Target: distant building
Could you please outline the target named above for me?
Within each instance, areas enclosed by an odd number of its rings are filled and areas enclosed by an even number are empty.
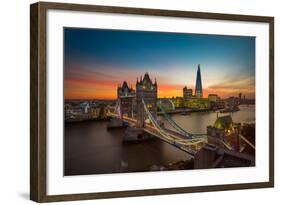
[[[195,110],[199,110],[210,109],[210,103],[208,99],[204,98],[196,98],[198,97],[194,98],[194,97],[192,98],[184,101],[184,107],[190,108]]]
[[[216,101],[220,100],[219,96],[216,94],[209,94],[208,96],[208,100],[212,102],[218,102]]]
[[[226,101],[229,107],[234,107],[239,105],[240,104],[239,100],[240,101],[238,97],[234,97],[232,96],[230,97],[226,99],[225,98],[225,103]]]
[[[242,93],[238,93],[240,94],[238,95],[240,103],[241,103],[242,97]]]
[[[97,119],[100,115],[101,108],[96,106],[94,106],[90,108],[90,112],[89,112],[91,115],[93,119]]]
[[[225,107],[225,102],[216,94],[209,94],[208,97],[208,99],[210,103],[211,109],[215,110],[220,109],[226,108]]]
[[[184,98],[182,97],[176,96],[178,97],[173,98],[172,100],[175,106],[175,108],[181,108],[185,107],[185,102],[186,102]]]
[[[201,74],[200,67],[200,63],[198,66],[196,78],[195,94],[196,97],[201,98],[203,97],[202,84]]]
[[[192,89],[189,89],[185,86],[183,89],[183,96],[184,98],[188,98],[192,97]]]
[[[205,98],[198,98],[193,96],[189,98],[180,97],[176,97],[172,99],[172,100],[174,104],[175,108],[188,108],[196,110],[210,109],[211,108],[211,104],[209,100]]]
[[[159,97],[158,102],[164,110],[168,111],[171,110],[175,110],[175,105],[173,101],[171,100],[173,99],[167,98],[160,98]]]

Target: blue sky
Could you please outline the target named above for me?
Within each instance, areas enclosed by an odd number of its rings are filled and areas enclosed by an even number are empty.
[[[99,93],[106,92],[115,92],[116,88],[116,84],[120,84],[123,80],[127,80],[134,88],[136,78],[148,71],[152,79],[157,78],[159,89],[164,88],[158,93],[161,95],[165,93],[167,98],[181,93],[181,87],[186,85],[194,90],[197,64],[201,64],[203,87],[205,95],[216,92],[225,97],[238,94],[238,92],[242,92],[253,98],[255,93],[254,89],[255,77],[255,37],[208,35],[158,32],[135,31],[65,28],[64,33],[65,88],[69,98],[75,97],[83,97],[87,96],[101,98],[100,94],[96,93],[90,90],[99,90]]]

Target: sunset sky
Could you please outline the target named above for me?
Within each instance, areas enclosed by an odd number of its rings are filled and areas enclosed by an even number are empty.
[[[204,98],[210,93],[215,93],[224,98],[231,96],[237,96],[240,91],[248,98],[255,98],[255,37],[250,37],[230,36],[187,34],[155,32],[130,31],[95,29],[86,29],[64,28],[64,94],[66,99],[115,99],[117,86],[125,80],[135,89],[136,79],[148,72],[152,80],[157,79],[158,87],[158,97],[163,97],[182,96],[182,90],[184,86],[194,89],[195,87],[197,64],[200,64]]]

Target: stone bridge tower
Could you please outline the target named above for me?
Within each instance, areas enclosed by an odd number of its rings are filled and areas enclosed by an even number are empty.
[[[133,117],[133,104],[135,97],[135,92],[131,87],[130,89],[126,81],[124,81],[122,86],[118,86],[117,90],[118,102],[120,106],[120,114],[122,119],[123,115],[129,117]]]
[[[137,105],[136,111],[137,127],[141,128],[144,127],[145,120],[147,119],[147,115],[145,113],[144,107],[142,102],[142,98],[143,99],[151,113],[153,117],[157,120],[157,85],[156,78],[154,83],[152,83],[152,82],[148,74],[149,73],[145,73],[143,80],[141,76],[140,81],[137,78],[136,89],[136,107]]]

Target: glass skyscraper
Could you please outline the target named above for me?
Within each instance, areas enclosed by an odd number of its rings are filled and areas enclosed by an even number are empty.
[[[196,79],[195,96],[200,98],[203,97],[202,85],[201,74],[200,68],[200,64],[198,64],[197,74]]]

